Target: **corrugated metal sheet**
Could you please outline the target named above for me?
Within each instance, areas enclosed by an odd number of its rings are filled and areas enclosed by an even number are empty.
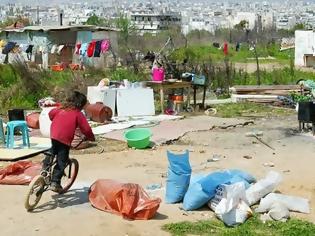
[[[1,29],[0,32],[15,32],[34,31],[45,31],[43,32],[52,31],[67,31],[65,30],[74,31],[119,31],[118,29],[114,28],[105,27],[101,27],[90,25],[80,25],[78,26],[27,26],[23,28],[19,28],[11,29],[13,28],[7,29]]]

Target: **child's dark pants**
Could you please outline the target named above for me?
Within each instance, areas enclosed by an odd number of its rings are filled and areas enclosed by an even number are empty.
[[[68,146],[56,140],[52,139],[52,144],[51,153],[53,156],[57,156],[57,162],[53,170],[52,177],[52,182],[59,184],[61,183],[61,179],[64,173],[64,169],[65,169],[69,161],[69,156],[70,146]],[[43,162],[43,166],[45,167],[49,165],[51,158],[50,156],[46,156],[46,157]]]

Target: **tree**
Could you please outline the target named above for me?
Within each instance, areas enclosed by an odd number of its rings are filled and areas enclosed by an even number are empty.
[[[127,50],[128,53],[130,57],[134,68],[134,72],[137,73],[138,73],[138,66],[134,57],[133,52],[129,44],[129,40],[131,36],[135,34],[136,29],[135,27],[128,18],[122,15],[120,15],[118,19],[116,21],[116,26],[119,30],[119,40],[121,44],[123,49]]]
[[[293,29],[293,31],[298,30],[304,30],[306,28],[304,24],[303,23],[299,23],[295,25]]]
[[[88,18],[86,22],[87,25],[93,25],[100,26],[104,24],[104,19],[103,19],[99,17],[94,14]]]
[[[248,24],[249,24],[248,21],[244,20],[241,20],[241,21],[233,27],[237,30],[245,30],[246,29]]]
[[[29,19],[21,16],[19,16],[12,18],[8,18],[2,22],[0,22],[0,28],[2,28],[10,26],[16,26],[20,25],[23,26],[27,26],[31,25]]]

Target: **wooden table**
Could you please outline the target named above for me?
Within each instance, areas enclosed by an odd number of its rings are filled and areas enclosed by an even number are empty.
[[[190,91],[192,86],[191,82],[182,81],[176,82],[166,82],[168,81],[158,82],[148,81],[147,80],[146,85],[156,91],[158,90],[160,94],[161,110],[163,114],[164,110],[164,94],[165,90],[174,89],[182,89],[186,88],[188,89],[187,100],[187,106],[190,106]]]

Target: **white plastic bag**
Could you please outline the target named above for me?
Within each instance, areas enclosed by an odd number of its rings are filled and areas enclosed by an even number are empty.
[[[306,213],[310,213],[310,211],[309,200],[304,198],[291,196],[285,195],[284,194],[270,193],[265,198],[261,199],[260,204],[256,211],[257,212],[261,213],[269,211],[272,207],[272,205],[276,203],[280,203],[287,207],[289,209],[288,210],[297,212]]]
[[[246,191],[246,197],[248,205],[251,206],[257,203],[262,198],[268,194],[275,190],[275,189],[279,184],[282,180],[282,176],[277,172],[273,171],[270,171],[265,178],[260,180],[256,183],[248,188]]]
[[[239,204],[238,204],[236,208],[234,208],[230,211],[229,212],[222,215],[221,216],[217,215],[226,225],[231,226],[235,226],[244,223],[247,219],[253,215],[252,211],[245,201],[241,200]]]
[[[216,213],[217,217],[223,221],[226,225],[231,226],[237,225],[245,222],[252,214],[251,210],[244,200],[246,199],[245,194],[245,186],[243,182],[240,182],[230,185],[223,184],[218,186],[215,197],[207,205]]]
[[[285,221],[290,218],[290,214],[289,210],[283,203],[279,202],[274,202],[276,203],[273,203],[270,210],[268,214],[273,220],[280,221]]]
[[[215,213],[219,215],[222,215],[229,212],[230,212],[234,207],[235,209],[242,199],[245,199],[245,187],[244,183],[240,182],[230,185],[221,185],[221,188],[218,188],[218,191],[216,191],[216,196],[220,191],[219,197],[218,195],[218,199],[221,194],[222,198],[219,202],[215,208]]]

